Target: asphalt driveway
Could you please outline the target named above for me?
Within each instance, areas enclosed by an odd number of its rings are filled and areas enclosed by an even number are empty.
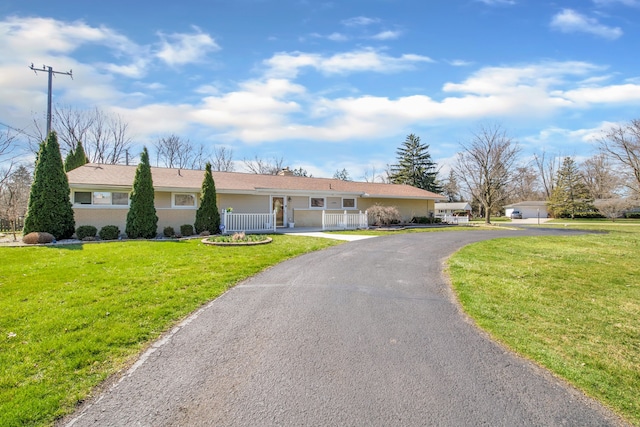
[[[351,242],[290,260],[247,280],[193,315],[152,347],[131,370],[95,400],[84,406],[65,424],[77,426],[325,426],[534,426],[593,426],[616,425],[617,419],[597,404],[529,362],[510,353],[477,330],[460,311],[442,274],[443,261],[455,250],[468,243],[491,238],[535,234],[571,233],[571,230],[537,230],[422,233],[388,236]]]

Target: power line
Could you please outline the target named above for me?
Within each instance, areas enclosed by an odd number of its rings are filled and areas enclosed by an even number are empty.
[[[36,73],[39,71],[48,72],[48,93],[47,116],[47,137],[51,131],[52,113],[51,114],[52,94],[52,78],[54,74],[58,74],[69,75],[73,80],[72,70],[66,72],[54,71],[52,67],[43,65],[41,69],[34,67],[33,63],[28,67]]]
[[[0,126],[3,126],[18,133],[37,140],[39,137],[26,132],[24,129],[19,129],[5,123],[1,122],[0,121]]]

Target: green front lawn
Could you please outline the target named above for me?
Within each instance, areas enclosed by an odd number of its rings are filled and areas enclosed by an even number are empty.
[[[609,229],[609,234],[592,234],[558,237],[512,238],[481,242],[464,248],[449,259],[449,273],[464,310],[495,338],[521,354],[539,363],[604,403],[633,423],[640,426],[640,261],[640,227],[601,224],[590,226],[593,230]]]
[[[274,241],[270,245],[243,247],[224,247],[206,246],[197,240],[175,242],[135,241],[50,247],[0,247],[0,407],[0,426],[51,425],[55,419],[71,412],[76,404],[87,397],[92,388],[112,374],[126,367],[150,343],[184,317],[240,281],[288,258],[337,244],[334,240],[292,236],[272,236]]]

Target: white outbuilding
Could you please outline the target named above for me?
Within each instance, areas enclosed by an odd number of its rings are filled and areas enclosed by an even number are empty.
[[[505,210],[505,216],[510,217],[514,210],[520,211],[523,219],[530,218],[547,218],[548,216],[547,203],[544,201],[524,201],[521,202],[504,206]]]

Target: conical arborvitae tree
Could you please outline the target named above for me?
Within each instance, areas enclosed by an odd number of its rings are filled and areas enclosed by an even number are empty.
[[[217,208],[215,183],[212,176],[211,163],[206,163],[205,174],[202,185],[201,193],[200,204],[196,213],[195,225],[195,229],[197,233],[208,231],[212,234],[218,234],[220,231],[220,215]]]
[[[46,141],[41,142],[37,158],[23,231],[25,235],[31,232],[48,232],[58,239],[70,238],[73,234],[75,229],[74,215],[70,198],[70,190],[67,177],[65,173],[57,137],[55,132],[50,132]]]
[[[81,166],[88,163],[88,159],[82,145],[81,141],[79,141],[75,149],[70,151],[65,159],[65,164],[64,162],[65,170],[68,172]]]
[[[127,215],[125,232],[128,237],[132,239],[139,238],[155,238],[157,234],[157,224],[158,220],[154,203],[154,191],[148,153],[146,146],[141,155],[141,161],[137,168],[133,185],[133,190],[130,197],[130,208]]]

